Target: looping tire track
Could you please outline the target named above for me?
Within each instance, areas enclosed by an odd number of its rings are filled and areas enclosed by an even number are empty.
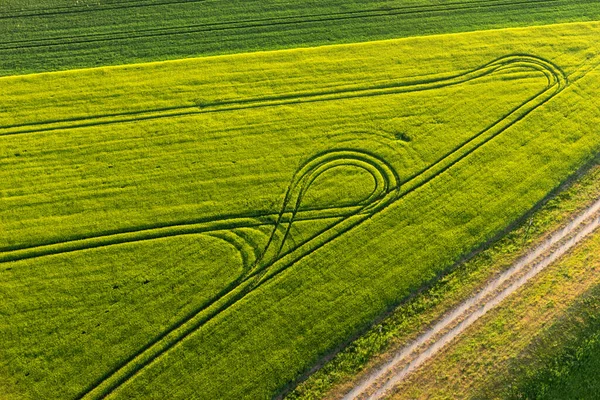
[[[507,68],[530,69],[542,72],[547,78],[547,85],[538,93],[471,138],[467,140],[426,168],[402,182],[391,165],[374,154],[353,149],[340,149],[323,152],[312,157],[295,174],[285,196],[280,212],[276,214],[239,216],[235,218],[210,220],[194,224],[183,224],[73,240],[0,252],[0,263],[113,245],[172,236],[206,233],[224,240],[240,251],[244,266],[243,273],[211,300],[174,324],[113,369],[85,388],[77,398],[84,399],[100,399],[105,398],[192,333],[259,287],[277,276],[303,258],[319,249],[437,177],[561,92],[568,84],[566,76],[557,66],[546,60],[532,55],[522,54],[501,57],[474,70],[448,78],[403,84],[400,92],[428,90],[467,82]],[[376,186],[370,197],[359,204],[343,207],[306,210],[302,208],[302,200],[313,182],[326,171],[341,166],[349,166],[367,171],[374,179]],[[291,228],[296,220],[334,219],[334,221],[307,239],[288,250],[283,252]],[[273,229],[266,246],[258,252],[241,243],[245,239],[240,235],[223,233],[223,231],[271,224]],[[388,93],[386,87],[377,90]],[[339,96],[327,100],[338,100]],[[363,94],[353,94],[357,98]]]

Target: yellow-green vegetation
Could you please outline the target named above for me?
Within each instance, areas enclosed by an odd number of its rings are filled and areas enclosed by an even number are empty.
[[[600,4],[593,0],[348,0],[342,2],[334,0],[75,0],[1,0],[0,5],[0,76],[5,75],[188,57],[353,42],[431,34],[471,31],[484,29],[594,20],[600,18]]]
[[[0,222],[1,389],[5,398],[41,398],[267,398],[277,394],[327,354],[516,221],[600,150],[598,60],[600,23],[582,23],[409,39],[1,78],[0,121]]]
[[[597,337],[599,329],[598,312],[600,308],[600,234],[596,233],[578,247],[568,256],[546,270],[530,285],[514,295],[499,308],[485,317],[440,355],[409,378],[393,398],[398,399],[499,398],[594,398],[586,396],[585,385],[594,386],[593,369],[587,372],[587,378],[592,378],[590,382],[573,374],[569,377],[569,368],[583,360],[593,365],[595,355],[571,353],[564,350],[572,347],[588,353],[597,345]],[[555,357],[562,362],[554,364],[550,361]],[[584,343],[579,347],[573,347],[573,343]],[[587,337],[593,340],[586,344]]]

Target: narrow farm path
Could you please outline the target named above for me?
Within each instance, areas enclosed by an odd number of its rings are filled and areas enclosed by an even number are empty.
[[[400,349],[390,360],[373,371],[348,393],[343,398],[344,400],[357,399],[366,399],[373,400],[383,398],[410,373],[419,367],[476,321],[548,266],[566,253],[578,243],[600,226],[600,199],[597,199],[594,203],[565,226],[551,235],[543,242],[505,271],[492,279],[478,292],[452,310],[438,322],[405,347]]]

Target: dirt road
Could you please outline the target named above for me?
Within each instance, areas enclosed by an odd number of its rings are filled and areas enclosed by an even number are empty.
[[[555,232],[542,243],[508,269],[491,280],[478,292],[455,308],[433,326],[404,348],[400,349],[392,359],[372,372],[352,390],[344,396],[342,400],[361,399],[375,400],[383,398],[411,372],[422,365],[438,351],[458,336],[478,319],[521,287],[528,281],[567,252],[579,242],[600,226],[600,198],[563,228]]]

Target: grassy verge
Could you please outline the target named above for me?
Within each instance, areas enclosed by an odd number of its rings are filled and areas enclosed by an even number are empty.
[[[252,1],[136,0],[118,3],[114,2],[51,0],[36,2],[26,0],[5,0],[0,5],[0,76],[36,72],[220,54],[357,42],[414,36],[568,22],[597,20],[600,16],[600,5],[593,1],[551,0],[522,1],[518,0],[459,0],[448,2],[433,0],[399,1],[395,0],[349,1],[317,0],[298,2],[283,0]]]
[[[544,331],[536,335],[534,342],[524,353],[519,363],[514,363],[505,380],[504,390],[498,394],[507,399],[593,399],[600,392],[600,383],[597,378],[600,365],[600,285],[596,285],[578,298],[576,303],[567,310],[564,315]],[[600,266],[598,262],[591,264],[592,252],[598,253],[600,249],[599,241],[595,239],[595,244],[578,251],[579,255],[588,252],[588,257],[579,261],[585,264],[593,275]]]

